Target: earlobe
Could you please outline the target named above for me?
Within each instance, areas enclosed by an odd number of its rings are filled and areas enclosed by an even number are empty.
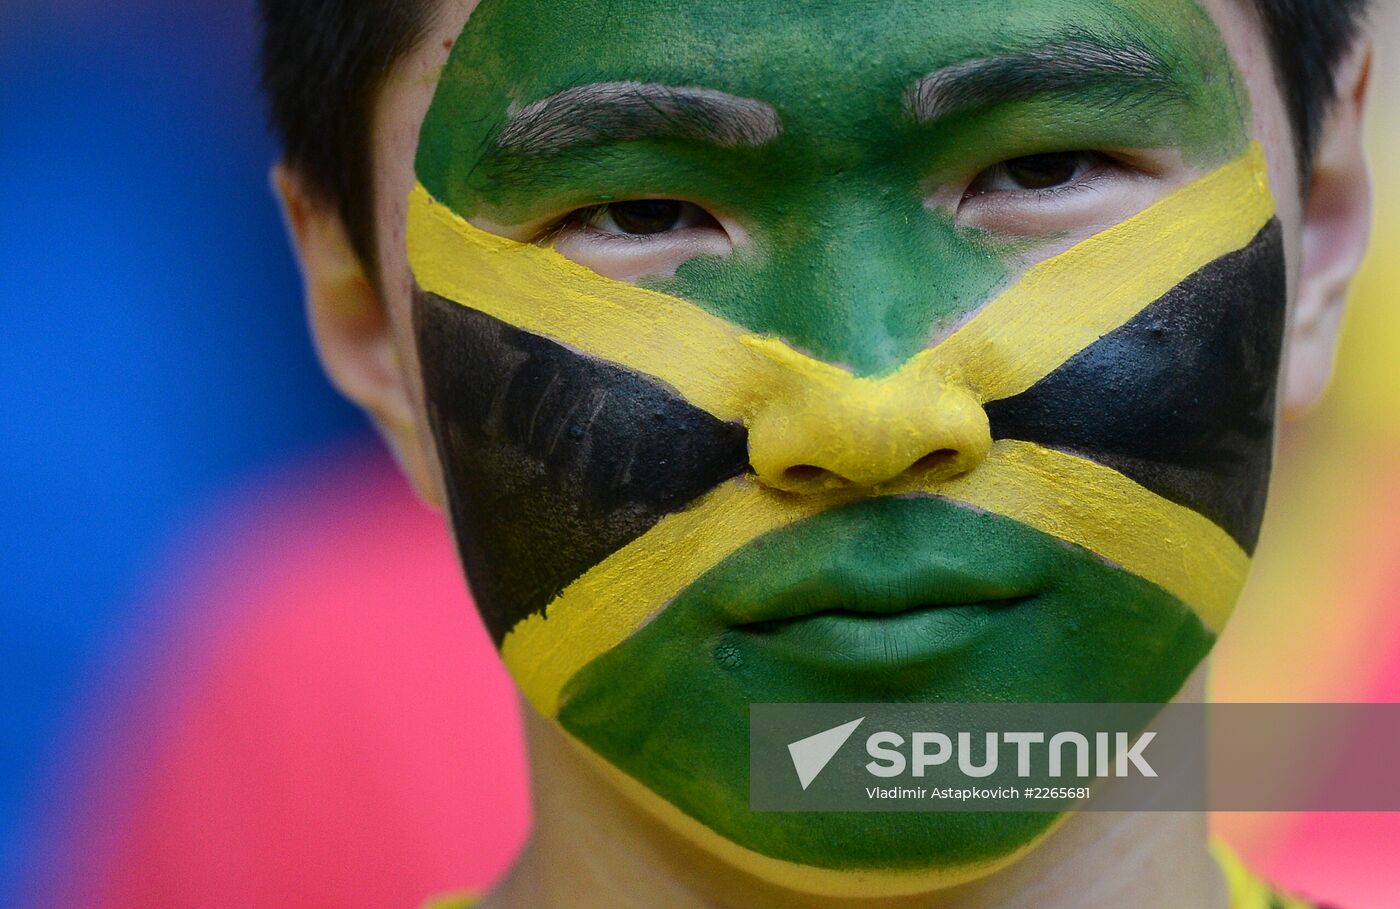
[[[316,349],[325,372],[340,392],[367,412],[422,497],[435,506],[441,501],[424,440],[414,417],[413,399],[396,345],[387,307],[343,224],[337,207],[309,188],[297,172],[280,163],[272,171],[273,188],[281,202],[290,237],[303,274],[308,317]]]
[[[1319,401],[1331,378],[1348,291],[1365,255],[1371,230],[1372,194],[1363,136],[1364,112],[1372,54],[1370,45],[1363,42],[1352,51],[1338,72],[1337,97],[1317,142],[1308,197],[1304,200],[1300,266],[1289,331],[1287,366],[1283,382],[1285,415],[1297,417]]]

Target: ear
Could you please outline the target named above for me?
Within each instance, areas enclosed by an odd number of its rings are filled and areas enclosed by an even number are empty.
[[[373,279],[351,241],[337,207],[312,190],[300,175],[282,163],[273,168],[272,177],[304,279],[306,304],[314,342],[324,370],[340,392],[367,412],[422,498],[436,506],[441,502],[427,439],[414,418],[413,395],[397,348],[387,309]]]
[[[1365,255],[1370,236],[1372,203],[1370,176],[1364,150],[1364,113],[1372,56],[1370,42],[1359,41],[1337,72],[1337,97],[1318,139],[1309,196],[1304,201],[1300,264],[1288,341],[1288,358],[1283,387],[1285,415],[1295,416],[1309,409],[1320,399],[1330,381],[1349,287]]]

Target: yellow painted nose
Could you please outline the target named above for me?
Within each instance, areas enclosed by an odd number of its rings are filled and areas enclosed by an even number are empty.
[[[863,379],[832,369],[783,380],[749,423],[749,459],[761,483],[789,492],[813,492],[851,487],[874,487],[915,478],[934,482],[970,471],[985,459],[992,445],[988,416],[978,400],[964,387],[925,376],[897,375],[883,380]]]

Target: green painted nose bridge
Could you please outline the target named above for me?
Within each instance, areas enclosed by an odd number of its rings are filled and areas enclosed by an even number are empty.
[[[672,277],[641,282],[646,286],[696,302],[711,313],[761,334],[780,336],[817,359],[838,364],[856,375],[878,377],[892,373],[929,344],[930,337],[989,298],[1009,277],[1000,259],[967,232],[957,229],[948,215],[925,208],[916,185],[894,197],[853,187],[850,180],[832,188],[827,202],[804,198],[788,221],[768,232],[770,246],[762,250],[736,250],[727,257],[700,257],[683,264]],[[824,194],[819,184],[807,191],[810,198]]]

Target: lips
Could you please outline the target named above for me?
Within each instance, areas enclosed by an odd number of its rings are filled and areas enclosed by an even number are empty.
[[[917,545],[907,544],[906,557],[874,565],[859,560],[835,558],[818,571],[800,578],[783,577],[784,571],[764,572],[753,579],[752,595],[721,603],[720,614],[731,630],[727,638],[753,656],[821,672],[878,675],[928,664],[973,646],[1001,616],[1033,601],[1042,588],[1036,584],[997,577],[995,563],[977,557],[976,552],[920,552]]]
[[[995,627],[998,617],[1020,604],[1029,602],[1029,598],[973,604],[918,608],[890,614],[830,611],[778,622],[744,626],[735,631],[746,636],[751,653],[782,663],[829,675],[844,674],[892,679],[890,674],[946,661],[977,646]]]
[[[770,592],[763,591],[765,578],[756,578],[754,598],[721,604],[724,617],[729,626],[759,632],[817,616],[838,615],[875,620],[910,613],[971,606],[1002,609],[1024,601],[1039,592],[1033,585],[996,578],[992,571],[977,571],[971,566],[954,564],[952,557],[941,557],[911,550],[909,560],[893,565],[834,563],[814,574]]]
[[[973,610],[993,611],[1012,608],[1034,598],[1028,595],[969,603],[941,604],[915,604],[908,607],[887,611],[861,608],[866,604],[857,603],[853,607],[837,608],[808,613],[784,619],[763,620],[744,624],[740,628],[753,634],[777,634],[788,628],[816,619],[825,619],[844,622],[854,625],[861,623],[877,623],[914,625],[912,619],[940,611]]]

